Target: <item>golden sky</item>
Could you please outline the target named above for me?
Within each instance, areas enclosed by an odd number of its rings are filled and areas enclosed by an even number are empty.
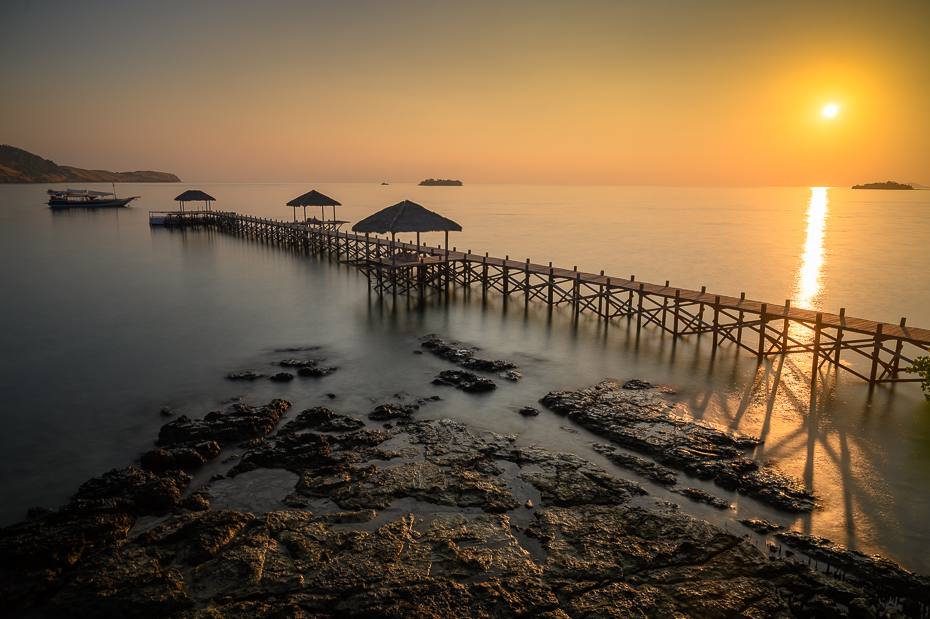
[[[763,186],[841,186],[884,180],[930,184],[930,1],[660,0],[560,1],[262,0],[108,1],[12,0],[0,3],[0,140],[66,165],[120,171],[146,169],[174,172],[186,181],[241,182],[415,182],[427,177],[459,178],[468,183],[528,183]],[[831,119],[821,113],[830,102],[840,109]]]

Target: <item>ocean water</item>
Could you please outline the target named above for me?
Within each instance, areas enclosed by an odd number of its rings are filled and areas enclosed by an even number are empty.
[[[162,407],[196,418],[240,398],[256,406],[278,396],[294,401],[290,414],[318,404],[362,418],[378,404],[439,395],[444,399],[421,407],[417,417],[461,419],[474,430],[519,434],[517,441],[581,455],[706,519],[742,532],[735,518],[760,517],[897,561],[910,569],[930,574],[930,407],[915,384],[870,387],[849,374],[828,372],[815,394],[809,389],[810,359],[805,356],[759,361],[728,346],[712,350],[709,337],[677,339],[623,320],[605,323],[583,313],[576,322],[569,311],[473,290],[442,295],[383,297],[370,291],[364,277],[335,261],[210,231],[150,229],[146,211],[174,209],[173,197],[191,187],[215,195],[218,209],[290,220],[295,215],[285,202],[313,188],[344,203],[336,215],[352,222],[406,198],[458,221],[464,232],[450,234],[450,246],[625,277],[724,294],[793,305],[876,320],[930,328],[930,248],[930,191],[887,192],[826,188],[744,188],[517,186],[420,187],[412,185],[310,184],[144,184],[118,186],[120,194],[141,194],[132,209],[52,211],[44,206],[44,185],[0,185],[0,248],[3,404],[0,408],[0,526],[21,520],[30,506],[58,507],[84,481],[115,467],[137,464],[138,454],[151,448],[164,418]],[[515,412],[554,389],[585,388],[606,378],[646,380],[674,388],[674,400],[690,415],[765,439],[753,456],[807,482],[819,497],[820,508],[808,516],[782,513],[706,482],[681,476],[681,482],[732,500],[733,508],[722,512],[673,495],[608,462],[591,448],[601,439],[548,410],[528,419]],[[427,354],[413,355],[428,332],[482,348],[480,356],[517,362],[524,378],[487,394],[468,394],[429,383],[448,363]],[[264,380],[244,384],[223,379],[235,371],[276,372],[275,362],[295,355],[322,358],[339,369],[328,377],[279,384]],[[195,477],[199,484],[222,467],[218,459]],[[439,233],[421,238],[434,246],[443,240]]]

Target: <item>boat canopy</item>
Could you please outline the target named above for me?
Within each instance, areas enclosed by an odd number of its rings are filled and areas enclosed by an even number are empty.
[[[69,189],[63,190],[48,190],[48,195],[65,196],[91,196],[98,197],[115,195],[114,193],[110,192],[95,191],[82,189],[81,190]]]

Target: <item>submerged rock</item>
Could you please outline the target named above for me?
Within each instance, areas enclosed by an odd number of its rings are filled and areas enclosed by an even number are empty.
[[[278,365],[284,367],[311,367],[316,366],[319,361],[322,361],[322,359],[291,359],[286,359],[279,362],[278,361]]]
[[[243,372],[233,373],[226,376],[227,379],[234,380],[255,380],[265,375],[263,374],[250,371],[245,371]]]
[[[174,470],[159,474],[130,467],[114,469],[98,477],[93,478],[82,484],[73,496],[74,501],[110,500],[119,499],[128,501],[133,504],[140,515],[154,514],[159,515],[167,513],[179,504],[182,490],[190,483],[191,477],[182,471]]]
[[[407,405],[389,403],[389,404],[380,405],[368,414],[369,419],[376,420],[403,419],[410,419],[415,411],[420,407],[415,404],[405,404]]]
[[[782,526],[765,520],[757,519],[742,519],[737,521],[758,533],[765,534],[775,531],[780,530]]]
[[[719,509],[727,509],[730,505],[729,501],[715,496],[699,488],[687,487],[677,487],[672,490],[693,500],[705,503]]]
[[[519,367],[511,362],[503,360],[488,360],[474,357],[477,349],[472,347],[464,347],[455,342],[447,343],[433,333],[419,339],[423,340],[421,345],[440,358],[457,363],[467,370],[494,373],[513,381],[519,380],[522,376],[519,372],[513,371]]]
[[[480,371],[497,373],[502,371],[516,369],[518,366],[510,362],[501,360],[489,360],[472,357],[461,361],[459,365],[468,370],[473,371]]]
[[[143,453],[140,459],[142,468],[154,471],[166,471],[172,469],[186,469],[198,467],[219,455],[221,449],[217,441],[206,441],[199,443],[178,443],[166,448],[159,448]]]
[[[283,434],[292,433],[308,429],[327,432],[344,432],[358,429],[364,426],[364,422],[356,418],[339,414],[324,407],[314,407],[300,412],[295,419],[288,421],[278,433]]]
[[[441,372],[432,382],[436,384],[454,386],[468,392],[486,392],[497,388],[496,384],[490,379],[484,377],[480,377],[470,372],[458,370],[447,370]]]
[[[205,511],[210,509],[210,505],[208,497],[208,492],[204,491],[199,491],[189,495],[181,501],[181,505],[185,508],[191,511]]]
[[[280,399],[276,399],[265,406],[254,408],[244,403],[235,404],[230,411],[214,411],[207,414],[203,420],[192,420],[184,415],[162,426],[156,444],[161,447],[215,441],[220,445],[224,445],[263,436],[272,430],[291,403]]]
[[[617,451],[616,446],[601,444],[594,444],[593,446],[596,451],[606,456],[615,463],[623,467],[631,470],[645,477],[658,484],[669,486],[677,483],[677,478],[673,470],[669,468],[633,455]]]
[[[587,428],[623,446],[649,455],[660,464],[681,469],[694,476],[713,480],[722,487],[740,492],[763,502],[788,511],[811,511],[815,508],[814,496],[799,481],[771,468],[762,468],[754,461],[743,456],[742,451],[761,443],[759,439],[717,428],[706,422],[689,419],[675,412],[675,407],[654,390],[624,390],[617,382],[607,380],[582,391],[552,391],[541,399],[542,403]]]
[[[456,342],[447,343],[434,334],[430,334],[421,338],[422,341],[421,346],[443,359],[458,363],[474,355],[477,349],[461,346]]]
[[[904,598],[923,607],[924,614],[930,606],[930,576],[913,573],[882,557],[870,555],[835,544],[824,538],[795,531],[775,533],[775,538],[794,549],[826,565],[828,570],[832,569],[835,575],[839,572],[843,579],[876,594],[888,597],[892,596]],[[920,616],[911,613],[907,616]]]
[[[332,367],[325,368],[317,366],[303,366],[298,369],[298,375],[310,377],[318,377],[327,376],[338,368]]]
[[[294,376],[288,372],[281,372],[271,376],[270,380],[278,382],[284,382],[288,381],[293,380]]]

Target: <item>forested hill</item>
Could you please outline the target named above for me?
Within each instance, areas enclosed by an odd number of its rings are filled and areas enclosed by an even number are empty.
[[[151,171],[113,172],[102,170],[89,170],[68,166],[60,166],[49,160],[19,148],[7,145],[0,145],[0,183],[40,183],[75,182],[181,182],[177,176],[171,173]]]

